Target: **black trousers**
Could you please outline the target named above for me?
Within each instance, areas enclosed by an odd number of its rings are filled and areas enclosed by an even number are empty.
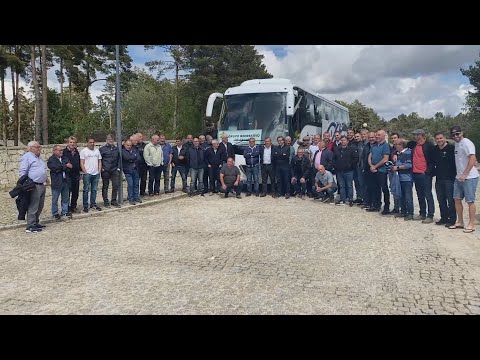
[[[277,180],[277,188],[279,196],[287,195],[288,194],[290,195],[291,190],[290,175],[290,168],[286,167],[276,168],[277,174],[276,172]]]
[[[267,192],[267,185],[268,179],[270,176],[271,186],[271,192],[274,194],[276,190],[276,180],[275,169],[272,164],[263,164],[261,165],[262,187],[262,191],[265,195]]]
[[[387,181],[388,175],[386,172],[378,172],[373,173],[374,177],[374,190],[373,205],[376,209],[381,207],[381,195],[383,191],[384,198],[384,207],[388,210],[390,206],[390,194]]]
[[[454,184],[454,180],[438,180],[437,178],[435,185],[435,190],[437,195],[437,199],[440,208],[441,220],[452,224],[456,222],[456,213],[453,195]]]
[[[159,194],[160,190],[160,182],[161,172],[163,168],[162,164],[161,166],[156,167],[152,166],[149,169],[149,175],[148,188],[149,194]]]
[[[102,196],[104,203],[109,204],[108,196],[109,184],[111,180],[112,186],[111,203],[117,203],[117,198],[118,190],[120,183],[120,172],[116,170],[112,171],[103,171],[103,169],[101,173],[102,181]]]
[[[80,175],[78,174],[79,175],[74,175],[70,176],[70,180],[69,184],[70,188],[70,197],[71,195],[69,210],[76,208],[79,195]]]
[[[209,167],[208,170],[209,182],[210,188],[209,186],[210,191],[214,192],[218,192],[219,188],[221,187],[219,173],[220,175],[220,167]]]
[[[139,165],[138,170],[140,181],[140,195],[142,196],[146,195],[145,194],[147,183],[147,179],[148,167],[146,166],[140,166]]]

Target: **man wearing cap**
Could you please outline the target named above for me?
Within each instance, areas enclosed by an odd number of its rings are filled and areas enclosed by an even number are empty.
[[[420,209],[420,214],[416,217],[414,219],[426,224],[433,222],[434,210],[434,201],[432,192],[433,160],[434,145],[426,140],[426,132],[422,129],[418,129],[412,132],[415,136],[415,142],[411,146],[413,154],[412,163],[412,173]]]
[[[462,232],[469,233],[475,231],[476,208],[475,203],[475,196],[478,183],[479,173],[475,166],[477,161],[476,156],[475,146],[472,141],[464,137],[462,129],[458,126],[454,126],[449,130],[455,142],[455,161],[457,173],[454,184],[454,195],[457,218],[456,223],[450,226],[449,229],[464,228],[463,216],[463,208],[462,201],[464,197],[468,205],[469,211],[469,222]]]

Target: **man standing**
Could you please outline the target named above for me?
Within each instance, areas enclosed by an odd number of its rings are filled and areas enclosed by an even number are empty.
[[[314,154],[319,150],[319,144],[321,140],[321,136],[319,134],[315,134],[313,138],[313,145],[312,143],[309,147],[310,155],[310,160],[313,161]]]
[[[204,186],[203,181],[203,176],[205,159],[204,157],[205,153],[204,148],[200,147],[198,138],[193,138],[193,146],[188,149],[187,154],[187,162],[189,166],[190,170],[190,175],[191,179],[190,184],[190,191],[189,196],[193,196],[195,193],[195,184],[198,179],[198,185],[197,192],[204,196],[203,190]]]
[[[336,147],[340,146],[341,134],[339,131],[336,131],[334,134],[334,139],[332,147],[332,152]]]
[[[293,146],[292,145],[292,138],[290,136],[286,136],[284,140],[285,141],[285,145],[289,147],[290,153],[289,162],[295,155],[295,150]]]
[[[318,170],[315,177],[315,194],[314,198],[324,200],[322,202],[334,204],[334,194],[337,190],[337,186],[331,172],[327,171],[323,165],[319,165]]]
[[[114,137],[110,133],[106,138],[106,144],[98,149],[101,155],[102,165],[101,178],[102,176],[102,195],[105,207],[110,207],[110,202],[108,198],[108,190],[110,179],[112,183],[111,205],[115,207],[120,207],[117,200],[118,189],[120,185],[120,158],[118,148],[114,144]]]
[[[234,164],[234,160],[231,157],[227,159],[226,165],[221,167],[220,174],[220,182],[222,186],[222,191],[225,192],[225,198],[228,198],[228,194],[233,190],[236,194],[236,198],[241,198],[241,190],[239,186],[240,180],[240,172],[238,168]]]
[[[285,144],[285,140],[283,136],[279,136],[277,139],[278,145],[274,148],[273,153],[273,157],[276,170],[278,196],[283,196],[284,194],[286,199],[290,198],[290,147]]]
[[[80,155],[80,162],[83,175],[83,212],[87,213],[89,211],[88,194],[90,190],[90,208],[99,211],[103,210],[96,205],[97,186],[98,188],[99,174],[102,169],[101,155],[98,149],[95,148],[95,140],[91,137],[87,137],[87,147],[81,150]]]
[[[362,129],[358,135],[359,135],[357,146],[359,156],[359,160],[355,169],[356,173],[356,178],[358,182],[358,187],[356,187],[357,195],[357,199],[353,202],[361,206],[364,202],[366,192],[365,179],[365,163],[366,157],[364,153],[367,149],[366,147],[368,143],[368,132],[366,129]],[[357,134],[354,136],[357,137]]]
[[[187,185],[186,162],[186,147],[182,143],[182,139],[178,136],[176,140],[176,145],[172,149],[172,176],[170,186],[170,192],[175,192],[175,181],[177,173],[179,171],[182,181],[182,192],[187,193]]]
[[[144,159],[144,149],[147,144],[144,141],[144,133],[137,133],[129,140],[132,140],[132,148],[136,149],[139,155],[138,167],[138,171],[140,182],[140,196],[145,196],[147,180],[148,167]]]
[[[391,151],[390,160],[394,163],[398,162],[397,161],[397,152],[396,145],[395,145],[400,136],[397,132],[393,132],[390,136],[391,144]],[[395,215],[399,213],[400,202],[399,202],[398,198],[394,196],[394,209],[390,212]],[[393,175],[393,172],[389,172],[388,175],[388,179],[390,183],[391,183]]]
[[[365,147],[363,151],[364,173],[365,184],[364,205],[361,207],[370,212],[370,208],[374,209],[376,205],[375,202],[375,185],[376,181],[375,177],[375,173],[371,172],[370,168],[369,159],[371,153],[371,149],[375,146],[376,142],[376,136],[375,132],[368,132],[368,143]],[[374,211],[380,211],[379,207],[378,209]]]
[[[160,177],[163,173],[164,179],[164,192],[166,193],[170,192],[169,191],[170,165],[173,157],[172,146],[168,143],[166,142],[164,134],[160,134],[159,137],[159,144],[162,149],[163,153],[163,168],[162,166],[160,173]]]
[[[246,196],[251,196],[253,191],[255,192],[255,196],[259,197],[259,184],[260,162],[260,149],[255,143],[255,138],[249,138],[249,145],[244,151],[243,155],[245,159],[246,164],[247,186],[247,191]]]
[[[23,155],[21,159],[19,173],[20,177],[26,175],[35,183],[35,187],[31,190],[29,206],[27,212],[27,222],[26,233],[33,233],[40,232],[44,226],[39,223],[39,218],[44,206],[45,194],[45,184],[47,181],[46,162],[40,158],[41,148],[40,144],[36,141],[32,141],[28,143],[27,148],[28,152]]]
[[[451,225],[449,229],[464,228],[463,213],[463,208],[462,201],[464,197],[468,205],[469,211],[469,222],[463,231],[468,234],[475,231],[476,208],[475,204],[476,190],[478,183],[479,173],[475,165],[477,161],[476,156],[475,146],[472,141],[464,137],[462,129],[458,126],[455,126],[450,129],[451,134],[455,141],[455,159],[457,174],[454,184],[454,195],[457,218],[455,224]]]
[[[327,170],[331,172],[331,170],[333,167],[333,152],[328,149],[324,140],[323,140],[318,143],[318,151],[315,152],[313,156],[313,166],[316,172],[317,171],[318,171],[320,165],[323,165],[326,169]]]
[[[47,165],[50,170],[52,198],[52,205],[51,207],[52,215],[56,220],[60,220],[62,216],[71,217],[68,207],[69,203],[69,187],[65,169],[71,169],[72,165],[69,161],[63,154],[63,148],[59,145],[55,145],[53,149],[53,155],[48,160]],[[61,194],[61,214],[58,213],[58,199]]]
[[[276,195],[276,182],[275,171],[273,163],[272,148],[272,141],[270,137],[266,137],[264,140],[264,146],[262,146],[260,150],[261,162],[262,184],[262,193],[261,197],[265,197],[267,193],[267,186],[268,178],[270,178],[271,186],[271,190],[274,198]]]
[[[402,210],[393,215],[397,218],[404,217],[405,221],[413,220],[413,213],[414,211],[412,187],[413,189],[412,166],[412,153],[411,149],[407,147],[407,143],[405,140],[397,138],[394,143],[396,149],[395,164],[391,169],[392,172],[398,172],[398,179],[401,191],[401,195],[398,199],[399,204],[399,210]],[[395,179],[395,173],[391,180]]]
[[[212,147],[209,147],[205,152],[207,167],[209,175],[210,190],[213,194],[218,192],[220,185],[220,180],[219,178],[220,174],[220,170],[222,166],[226,161],[223,157],[225,153],[219,149],[219,142],[216,140],[212,140]]]
[[[432,155],[434,148],[433,144],[427,141],[425,131],[422,129],[418,129],[412,132],[414,133],[416,142],[413,146],[413,178],[420,208],[420,214],[413,220],[422,220],[422,223],[432,223],[434,214],[434,201],[432,191],[432,172],[433,168]]]
[[[193,147],[193,136],[192,134],[188,134],[186,138],[186,141],[183,145],[183,147],[185,147],[186,154],[187,153],[189,148],[192,147]],[[188,161],[186,164],[186,175],[189,176],[190,176]]]
[[[368,160],[370,171],[373,175],[372,179],[373,181],[372,188],[373,192],[372,197],[373,208],[366,210],[372,212],[381,210],[381,197],[382,191],[384,198],[384,209],[381,214],[386,215],[390,214],[390,194],[388,186],[387,177],[388,177],[386,163],[389,159],[391,151],[390,147],[386,140],[385,136],[386,134],[384,130],[379,130],[376,134],[376,144],[371,149]]]
[[[220,149],[226,153],[225,159],[226,157],[227,159],[230,157],[233,159],[235,159],[235,151],[233,145],[229,142],[228,141],[228,134],[224,133],[223,133],[222,137],[222,141],[220,145]]]
[[[67,179],[69,186],[69,192],[71,197],[69,205],[69,212],[73,213],[77,212],[77,204],[79,193],[79,186],[81,178],[80,155],[77,148],[77,139],[73,136],[68,137],[68,143],[67,147],[63,151],[63,156],[67,158],[72,167],[66,169],[66,173]]]
[[[456,213],[455,204],[453,199],[454,187],[454,183],[456,175],[455,152],[455,147],[447,142],[444,133],[440,132],[435,134],[436,147],[435,145],[432,156],[433,166],[433,172],[436,177],[435,189],[440,210],[441,218],[434,224],[439,225],[444,225],[447,227],[455,224],[456,220]]]
[[[335,205],[345,204],[348,202],[349,206],[353,206],[353,173],[358,161],[358,153],[356,149],[348,146],[348,140],[346,136],[342,136],[341,139],[340,146],[335,147],[334,151],[333,160],[337,178],[340,189],[340,200]]]
[[[333,142],[331,139],[330,133],[327,130],[325,133],[324,131],[323,139],[325,142],[326,148],[331,151],[333,152],[334,143]]]
[[[207,163],[205,160],[204,167],[203,180],[204,188],[203,192],[204,194],[208,192],[209,186],[209,172]],[[205,151],[212,146],[206,142],[206,138],[205,135],[200,135],[199,138],[199,144],[201,148]],[[206,161],[206,153],[204,153],[204,157]]]
[[[160,179],[164,160],[163,155],[163,151],[159,143],[160,137],[157,135],[153,135],[151,139],[151,143],[146,145],[144,151],[144,158],[146,163],[149,168],[149,175],[148,188],[149,196],[160,195]]]

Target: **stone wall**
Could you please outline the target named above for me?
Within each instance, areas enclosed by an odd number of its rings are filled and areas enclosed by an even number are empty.
[[[19,169],[20,160],[23,154],[27,151],[25,147],[0,147],[0,189],[10,188],[14,187],[19,177],[18,173]],[[42,145],[41,158],[46,161],[52,154],[54,145]],[[84,148],[86,144],[79,144],[78,147],[79,151]],[[96,143],[97,148],[103,145],[105,143]]]

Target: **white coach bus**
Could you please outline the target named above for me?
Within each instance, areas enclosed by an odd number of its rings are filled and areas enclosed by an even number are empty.
[[[219,140],[224,132],[229,135],[229,141],[240,149],[248,145],[248,139],[252,137],[256,139],[257,144],[263,144],[263,139],[268,136],[272,138],[272,142],[276,145],[278,136],[290,136],[294,139],[321,134],[328,130],[332,138],[335,131],[339,131],[346,134],[349,124],[349,112],[347,108],[318,94],[295,85],[288,79],[273,78],[269,79],[257,79],[245,81],[239,86],[226,89],[224,94],[214,93],[209,96],[206,111],[206,116],[211,117],[216,99],[222,99],[220,116],[217,125]],[[236,155],[235,163],[243,172],[244,158],[240,155]]]

